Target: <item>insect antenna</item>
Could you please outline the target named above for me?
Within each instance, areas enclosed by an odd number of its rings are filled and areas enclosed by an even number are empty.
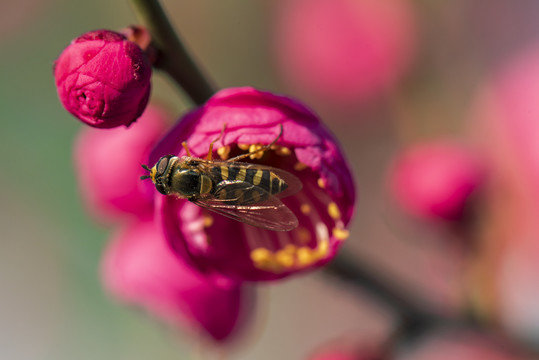
[[[151,172],[151,170],[147,165],[141,164],[142,168],[149,172]],[[152,176],[148,175],[145,175],[140,177],[140,180],[144,180],[149,178]]]
[[[243,154],[227,160],[227,162],[233,162],[242,159],[260,152],[264,152],[270,149],[278,140],[282,135],[283,131],[283,126],[284,125],[280,124],[280,131],[277,137],[269,144],[261,148],[245,154]]]

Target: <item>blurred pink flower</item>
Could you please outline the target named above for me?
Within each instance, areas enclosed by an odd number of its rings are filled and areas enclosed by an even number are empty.
[[[523,360],[526,358],[522,354],[518,353],[507,345],[498,340],[482,334],[469,331],[456,331],[450,331],[436,332],[406,347],[399,353],[395,357],[396,360],[494,360]]]
[[[319,99],[341,105],[350,105],[372,100],[390,92],[403,77],[410,66],[416,51],[417,33],[413,6],[412,2],[405,0],[370,1],[366,0],[291,0],[277,2],[277,18],[275,22],[274,43],[277,59],[285,81],[295,88]]]
[[[477,153],[470,148],[458,143],[446,141],[433,141],[433,142],[417,144],[405,150],[395,159],[389,175],[389,185],[391,193],[398,204],[407,212],[420,218],[432,220],[446,220],[453,221],[460,220],[466,215],[470,199],[484,183],[486,172],[486,167],[480,160]]]
[[[91,126],[101,128],[111,128],[123,125],[128,126],[142,114],[149,99],[150,91],[151,66],[145,54],[135,43],[128,41],[124,35],[106,30],[97,30],[85,34],[75,39],[61,54],[55,63],[54,73],[58,95],[62,103],[67,110],[82,121]]]
[[[476,283],[488,294],[483,297],[491,303],[504,325],[519,335],[533,341],[539,340],[539,288],[537,280],[539,251],[539,201],[539,84],[536,80],[539,76],[539,44],[536,44],[514,58],[498,71],[480,88],[474,107],[472,120],[473,132],[477,140],[482,146],[495,170],[496,186],[489,194],[492,211],[484,227],[491,229],[484,242],[488,247],[483,251],[489,255],[481,270],[482,276]]]
[[[332,259],[348,234],[347,227],[353,213],[355,201],[354,181],[347,163],[334,138],[316,116],[301,104],[289,98],[249,88],[231,88],[219,92],[203,106],[188,114],[171,130],[154,150],[150,158],[152,165],[162,156],[167,154],[186,155],[180,143],[186,139],[193,156],[203,157],[207,154],[209,143],[217,137],[226,122],[226,130],[223,136],[215,145],[218,154],[232,156],[271,142],[276,138],[282,124],[283,132],[274,151],[270,151],[258,162],[286,170],[298,176],[303,184],[303,190],[295,195],[282,199],[298,218],[300,225],[292,231],[278,232],[264,230],[213,214],[185,200],[156,193],[158,210],[166,237],[175,251],[183,258],[202,272],[237,281],[249,280],[254,281],[278,279],[301,271],[318,267]]]
[[[105,286],[111,294],[121,301],[142,307],[168,324],[196,332],[201,331],[217,341],[228,340],[230,336],[240,330],[242,323],[242,313],[251,308],[254,294],[248,289],[242,286],[232,286],[228,288],[220,288],[209,282],[202,276],[183,263],[172,253],[154,222],[150,221],[140,221],[125,227],[114,236],[105,252],[102,264],[102,275]]]
[[[165,132],[169,116],[163,109],[149,105],[136,126],[128,129],[121,128],[104,131],[97,129],[83,128],[75,142],[74,160],[80,191],[90,213],[96,218],[105,222],[113,222],[128,217],[149,217],[153,216],[154,187],[138,178],[146,173],[140,164],[145,163],[152,147]]]

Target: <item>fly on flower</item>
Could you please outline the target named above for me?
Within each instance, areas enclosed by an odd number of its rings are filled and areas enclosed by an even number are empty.
[[[172,195],[186,199],[202,207],[232,219],[254,226],[275,231],[290,231],[298,226],[298,221],[295,215],[280,199],[291,195],[302,189],[302,183],[297,177],[284,170],[257,164],[240,162],[238,161],[255,154],[269,150],[278,140],[284,131],[282,126],[278,136],[269,144],[257,150],[222,161],[212,159],[213,144],[223,136],[225,127],[218,138],[211,142],[206,159],[192,157],[186,143],[181,143],[186,150],[187,156],[181,158],[171,155],[162,156],[151,169],[143,164],[143,167],[151,173],[140,179],[150,178],[160,193],[166,195]]]

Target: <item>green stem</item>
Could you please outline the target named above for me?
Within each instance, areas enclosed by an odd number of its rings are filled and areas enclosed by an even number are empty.
[[[195,104],[200,105],[204,104],[208,98],[214,94],[215,90],[214,86],[209,82],[183,45],[160,4],[158,0],[130,0],[135,13],[138,19],[148,30],[152,37],[152,44],[157,48],[158,54],[158,59],[154,65],[155,67],[164,71],[185,91]]]

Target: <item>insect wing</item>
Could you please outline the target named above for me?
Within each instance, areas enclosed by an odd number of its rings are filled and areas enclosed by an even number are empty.
[[[247,182],[231,181],[223,181],[218,187],[213,196],[207,195],[192,201],[197,205],[232,219],[257,227],[275,231],[290,231],[298,226],[298,220],[292,211],[278,198],[271,195],[263,189]],[[256,201],[254,194],[259,194],[255,196],[263,200]],[[230,194],[238,194],[231,197]]]

